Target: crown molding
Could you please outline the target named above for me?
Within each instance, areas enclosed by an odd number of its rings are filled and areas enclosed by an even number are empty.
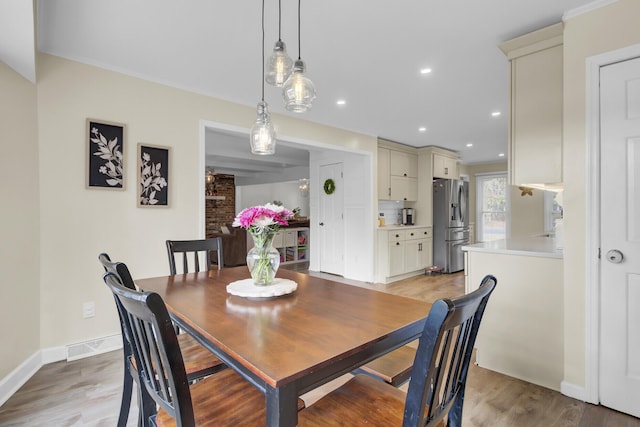
[[[583,14],[588,13],[611,4],[618,2],[618,0],[597,0],[590,3],[570,10],[565,13],[562,18],[563,22],[569,19],[571,19]]]

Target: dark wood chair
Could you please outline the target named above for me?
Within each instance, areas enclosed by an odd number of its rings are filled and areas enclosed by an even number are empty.
[[[266,419],[265,396],[254,386],[232,370],[228,369],[199,381],[190,386],[186,372],[183,357],[174,328],[165,305],[160,296],[151,292],[140,292],[123,287],[116,274],[108,272],[104,274],[104,280],[120,303],[129,326],[135,358],[139,363],[139,380],[146,392],[158,407],[157,413],[147,414],[149,425],[166,426],[264,426]],[[298,399],[299,409],[304,408],[304,402]]]
[[[184,357],[185,367],[189,381],[194,381],[225,369],[226,365],[200,344],[191,336],[187,334],[181,334],[178,338],[179,345]],[[133,382],[138,380],[136,360],[133,354],[132,340],[124,310],[118,299],[114,297],[119,316],[123,343],[124,368],[123,389],[119,416],[117,426],[122,427],[126,426],[130,408],[131,399],[133,391]],[[115,275],[123,286],[136,291],[136,286],[126,265],[118,262],[112,262],[108,254],[104,253],[99,255],[99,260],[107,272]],[[140,425],[145,411],[145,405],[155,405],[146,394],[141,393],[143,388],[139,387]]]
[[[407,394],[395,387],[366,375],[357,375],[343,385],[322,398],[308,408],[299,413],[299,426],[353,426],[358,425],[377,426],[430,427],[442,424],[446,416],[448,426],[461,426],[463,404],[467,374],[476,337],[487,302],[498,281],[492,276],[486,276],[477,290],[455,300],[443,299],[434,302],[427,318],[419,343],[411,373]]]
[[[189,273],[188,264],[189,254],[193,254],[193,258],[195,272],[200,272],[200,258],[199,253],[203,258],[203,262],[205,262],[207,271],[211,270],[213,262],[212,254],[216,252],[216,262],[218,269],[222,269],[224,265],[222,242],[222,238],[208,238],[210,239],[192,240],[167,240],[166,243],[169,261],[170,270],[170,274],[174,275],[177,274],[175,254],[182,253],[182,261],[183,269],[182,273]]]

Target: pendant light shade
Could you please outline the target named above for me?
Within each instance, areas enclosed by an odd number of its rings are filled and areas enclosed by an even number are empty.
[[[278,87],[282,87],[285,81],[288,79],[292,72],[293,64],[293,60],[287,55],[285,43],[281,40],[281,0],[279,0],[278,15],[278,36],[279,38],[274,47],[273,53],[269,59],[267,66],[267,71],[265,76],[265,80],[268,84],[273,85]]]
[[[312,104],[316,97],[316,91],[312,82],[305,74],[306,68],[304,63],[301,58],[300,35],[300,0],[298,1],[298,60],[296,60],[293,68],[293,72],[289,78],[285,83],[283,87],[283,96],[286,110],[299,113],[308,111],[312,106]]]
[[[284,83],[289,77],[291,74],[293,66],[293,60],[287,55],[285,42],[278,40],[275,45],[273,53],[269,59],[267,66],[267,72],[265,78],[267,83],[278,87],[282,87]]]
[[[265,63],[264,52],[264,17],[265,1],[262,0],[262,38],[261,83],[261,100],[257,105],[257,119],[250,132],[250,137],[251,153],[261,155],[271,155],[275,153],[276,141],[276,133],[270,117],[267,104],[264,99],[264,67]]]
[[[257,104],[257,119],[251,130],[250,138],[251,148],[251,153],[259,155],[271,155],[275,153],[276,141],[276,135],[274,127],[271,121],[267,103],[263,100]]]
[[[316,97],[316,93],[315,88],[312,82],[305,74],[305,63],[300,59],[295,62],[294,71],[283,87],[283,96],[285,104],[285,108],[289,111],[301,113],[309,110],[312,106],[312,104]]]

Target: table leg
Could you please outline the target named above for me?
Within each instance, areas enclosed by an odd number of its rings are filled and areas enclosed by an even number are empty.
[[[270,427],[293,427],[297,425],[297,396],[296,389],[293,384],[289,384],[279,388],[274,388],[267,386],[266,393],[266,411],[267,425]]]

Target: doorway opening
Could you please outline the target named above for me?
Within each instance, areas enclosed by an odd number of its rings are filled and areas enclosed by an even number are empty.
[[[346,232],[342,233],[340,245],[345,254],[343,272],[345,278],[372,282],[374,267],[374,238],[373,215],[375,211],[373,196],[373,158],[371,153],[283,135],[279,135],[276,156],[256,156],[250,154],[249,139],[249,129],[220,123],[202,120],[200,124],[201,215],[200,224],[206,224],[205,181],[206,167],[213,167],[214,171],[236,176],[236,201],[241,200],[244,186],[249,193],[249,186],[256,185],[282,186],[289,185],[292,189],[284,190],[276,195],[272,193],[265,202],[276,200],[284,201],[284,195],[299,197],[308,204],[309,233],[308,246],[309,271],[320,271],[323,259],[320,248],[319,209],[319,197],[322,190],[319,174],[320,166],[336,160],[344,161],[351,179],[345,179],[344,188],[345,205],[344,220]],[[235,202],[235,213],[246,206]],[[218,157],[220,164],[208,163],[212,157]],[[294,202],[295,206],[285,206],[290,209],[296,208],[299,202]],[[304,190],[299,189],[304,182]],[[204,237],[204,225],[202,231]]]

